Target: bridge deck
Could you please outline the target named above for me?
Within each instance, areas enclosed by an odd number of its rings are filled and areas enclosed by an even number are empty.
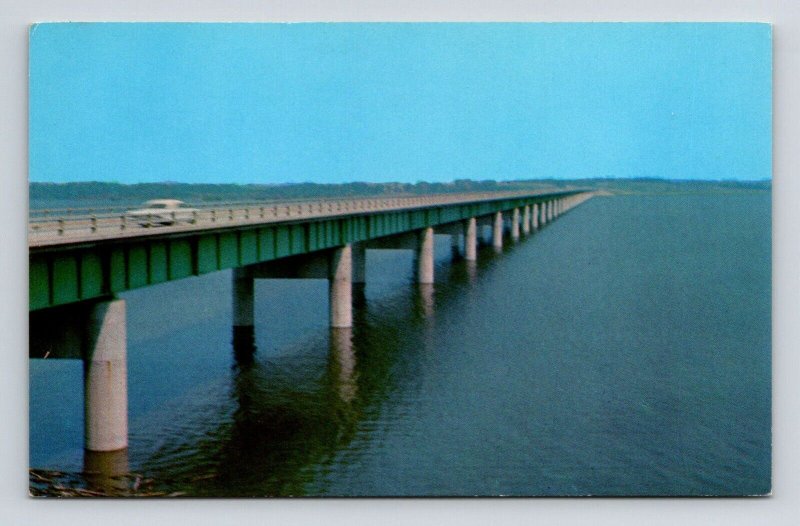
[[[29,309],[33,310],[111,296],[127,290],[224,269],[239,267],[374,239],[458,222],[586,192],[582,189],[556,191],[459,194],[394,198],[370,198],[327,201],[294,202],[284,205],[271,203],[265,206],[227,207],[200,210],[192,216],[193,223],[147,228],[134,224],[119,215],[111,217],[72,217],[58,220],[32,221],[29,225]]]
[[[32,211],[29,223],[29,247],[34,248],[84,243],[97,241],[194,232],[205,230],[327,218],[392,211],[481,202],[532,196],[563,195],[564,191],[544,191],[533,194],[529,191],[493,192],[404,197],[375,197],[238,204],[221,204],[214,207],[199,208],[181,217],[181,211],[173,225],[142,226],[124,213],[89,213],[77,214],[63,210],[63,216]]]

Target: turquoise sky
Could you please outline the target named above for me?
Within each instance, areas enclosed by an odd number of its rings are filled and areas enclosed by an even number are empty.
[[[610,177],[657,177],[691,179],[758,179],[771,178],[771,27],[761,24],[93,24],[37,24],[30,35],[30,181],[74,181],[247,183],[448,180]]]

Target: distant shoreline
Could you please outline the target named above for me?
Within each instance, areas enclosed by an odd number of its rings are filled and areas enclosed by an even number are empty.
[[[256,201],[375,196],[394,196],[467,192],[585,188],[603,191],[616,195],[637,194],[733,193],[771,190],[771,180],[744,181],[674,180],[647,178],[625,179],[594,179],[555,180],[551,179],[508,181],[501,182],[490,180],[458,180],[448,183],[368,183],[358,182],[338,184],[299,183],[277,184],[216,184],[194,183],[145,183],[129,184],[105,182],[75,182],[63,183],[29,182],[30,209],[53,208],[99,204],[130,205],[157,198],[175,198],[191,203],[208,203],[220,201]]]

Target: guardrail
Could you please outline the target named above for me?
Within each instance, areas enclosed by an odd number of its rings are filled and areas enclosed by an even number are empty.
[[[108,206],[73,207],[50,207],[33,209],[29,210],[29,221],[40,221],[71,217],[87,217],[93,215],[120,215],[131,209],[143,208],[144,204],[140,202],[133,202]],[[282,199],[245,200],[218,202],[203,202],[199,203],[185,202],[186,207],[208,210],[216,208],[233,207],[239,208],[269,206],[277,204],[283,204],[304,203],[312,201],[308,198],[286,198]],[[338,201],[360,199],[383,199],[389,197],[394,198],[417,197],[417,194],[396,194],[392,196],[378,195],[369,195],[326,197],[313,198],[313,201],[318,202]]]
[[[253,224],[370,212],[384,211],[539,195],[562,193],[564,189],[541,192],[524,191],[465,193],[407,197],[376,197],[337,199],[321,199],[301,201],[265,202],[243,206],[233,204],[211,208],[175,209],[144,216],[134,217],[124,212],[91,213],[78,215],[68,214],[58,217],[42,215],[31,217],[29,221],[29,246],[48,245],[60,243],[136,235],[163,233],[174,231],[196,230],[242,224]]]

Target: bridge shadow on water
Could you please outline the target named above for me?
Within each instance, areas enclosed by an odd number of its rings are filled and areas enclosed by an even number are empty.
[[[757,198],[635,197],[593,201],[519,244],[509,241],[500,255],[483,247],[476,263],[449,260],[449,240],[436,241],[436,284],[422,287],[411,280],[412,256],[408,251],[370,250],[366,289],[355,291],[353,329],[333,331],[327,327],[327,284],[324,280],[260,281],[256,284],[255,332],[233,334],[229,271],[129,294],[130,470],[149,480],[148,491],[217,497],[311,495],[690,495],[763,493],[770,490],[769,195]],[[80,427],[80,363],[76,360],[37,360],[37,365],[47,362],[32,391],[62,398],[78,393],[69,416],[56,411],[32,416],[32,464],[80,470],[80,462],[59,462],[64,440],[42,455],[50,421]],[[52,373],[62,370],[63,361],[78,365],[68,382]],[[740,214],[756,204],[763,214]],[[77,437],[67,447],[81,447]]]
[[[159,418],[131,414],[130,457],[87,456],[84,461],[87,474],[68,473],[74,484],[110,494],[131,494],[131,486],[138,486],[141,474],[151,494],[176,494],[213,497],[313,495],[326,493],[318,481],[344,454],[354,459],[361,453],[357,442],[376,432],[387,401],[419,383],[418,364],[435,358],[436,340],[432,337],[439,312],[452,303],[474,301],[471,292],[483,275],[516,250],[517,244],[509,240],[501,253],[485,245],[474,262],[452,256],[447,236],[436,243],[436,284],[414,283],[409,251],[370,251],[368,285],[353,285],[353,328],[344,329],[315,329],[286,344],[260,340],[253,328],[234,327],[229,334],[227,349],[212,342],[199,342],[197,352],[231,356],[229,372],[211,383],[206,394],[190,387],[186,395],[194,401],[175,400],[162,404]],[[172,347],[171,340],[188,341],[181,333],[193,328],[182,319],[174,321],[176,328],[145,323],[143,334],[136,334],[131,351],[144,344],[155,349]],[[171,295],[152,287],[130,301],[152,302]],[[162,363],[152,362],[147,367],[163,368],[158,374],[170,377],[169,368],[180,367],[180,357]],[[116,474],[123,464],[135,471],[132,477],[109,477],[101,475],[111,464]],[[164,287],[204,287],[202,282],[182,283]],[[154,382],[132,375],[130,382]],[[209,294],[219,296],[216,280]],[[323,289],[316,301],[325,302]]]
[[[505,255],[482,249],[477,263],[439,257],[434,285],[411,283],[406,279],[391,278],[389,282],[397,285],[391,294],[371,294],[370,285],[355,285],[353,329],[329,329],[325,335],[308,337],[298,344],[304,348],[302,355],[281,355],[258,349],[254,332],[235,331],[232,336],[232,362],[227,391],[228,402],[219,405],[219,414],[202,418],[206,428],[185,437],[173,430],[159,449],[140,461],[139,470],[155,480],[155,489],[195,496],[281,496],[319,494],[307,488],[347,450],[349,456],[360,454],[354,442],[373,432],[385,401],[415,382],[415,363],[432,358],[435,350],[429,335],[435,324],[437,311],[451,302],[470,301],[469,292],[485,269],[498,264]],[[310,354],[326,357],[324,368],[309,367],[302,356]],[[391,261],[383,261],[379,265],[397,266]]]

